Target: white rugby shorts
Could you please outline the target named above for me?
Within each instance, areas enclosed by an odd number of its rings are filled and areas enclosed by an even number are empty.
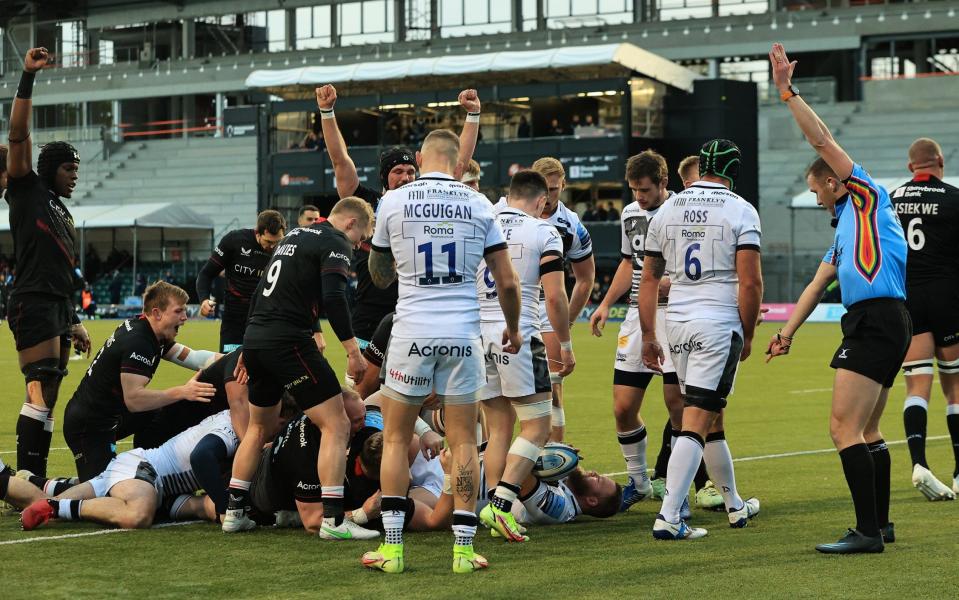
[[[644,365],[642,359],[642,334],[640,326],[638,308],[630,306],[627,311],[626,316],[619,329],[614,365],[615,370],[634,373],[656,373]],[[668,337],[666,333],[666,307],[657,307],[656,337],[664,349],[665,360],[662,366],[663,373],[672,373],[676,371],[671,355],[666,350]]]
[[[503,352],[502,337],[506,322],[488,322],[481,324],[483,349],[486,367],[486,384],[479,393],[480,400],[488,400],[502,396],[508,398],[517,398],[538,393],[551,393],[551,386],[545,345],[535,329],[529,328],[523,332],[525,342],[516,355]]]
[[[720,322],[708,320],[675,321],[667,320],[666,328],[668,344],[664,346],[664,351],[671,355],[674,364],[682,393],[686,394],[686,386],[692,386],[719,393],[724,397],[732,392],[741,352],[742,327],[740,322]],[[734,334],[738,337],[739,343],[734,343]]]
[[[481,338],[469,339],[428,338],[412,339],[399,338],[393,334],[390,339],[383,367],[384,384],[388,389],[408,397],[425,397],[435,390],[437,394],[447,396],[475,395],[486,383],[486,371]]]
[[[106,497],[114,486],[124,481],[137,478],[138,471],[143,463],[150,469],[154,468],[141,453],[140,449],[134,449],[120,454],[111,461],[103,472],[89,481],[97,497]],[[159,497],[162,497],[162,484],[154,469],[152,475],[156,476],[153,485]]]

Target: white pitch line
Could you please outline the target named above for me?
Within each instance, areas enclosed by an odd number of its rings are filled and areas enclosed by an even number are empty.
[[[50,449],[51,452],[56,451],[67,451],[70,449],[67,447],[55,447]],[[118,446],[123,445],[132,445],[132,440],[123,440],[117,443]],[[14,450],[9,450],[5,451],[0,451],[0,455],[14,454],[18,451]]]
[[[94,536],[115,533],[134,531],[133,529],[104,529],[89,532],[48,536],[33,537],[0,542],[0,545],[8,545],[30,543],[51,540],[57,540],[77,538]],[[201,523],[201,520],[188,521],[158,524],[152,527],[154,529],[187,525]]]
[[[798,394],[817,393],[833,391],[833,387],[828,387],[826,388],[815,388],[792,390],[787,391],[790,394]],[[891,387],[904,387],[904,381],[898,381]]]
[[[835,448],[825,448],[827,449],[808,450],[746,457],[734,458],[732,462],[747,462],[763,460],[802,456],[833,453],[836,452]],[[926,437],[926,441],[935,441],[949,439],[948,435]],[[901,445],[906,443],[906,440],[895,440],[895,441],[886,442],[887,446],[894,445]],[[610,477],[627,474],[627,471],[602,474]]]

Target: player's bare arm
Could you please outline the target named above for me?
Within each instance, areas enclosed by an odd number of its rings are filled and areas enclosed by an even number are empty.
[[[620,262],[608,289],[603,299],[590,318],[590,323],[592,334],[597,337],[601,337],[603,329],[607,321],[610,307],[613,303],[629,291],[632,279],[632,259],[623,258]]]
[[[656,314],[658,303],[659,283],[665,272],[666,267],[665,258],[647,255],[644,258],[644,264],[642,277],[640,281],[638,295],[638,305],[643,343],[642,347],[643,361],[648,368],[661,372],[665,356],[662,348],[656,337]]]
[[[45,67],[49,60],[50,55],[46,48],[41,47],[28,50],[24,60],[24,71],[13,104],[10,117],[8,137],[9,147],[7,159],[7,173],[10,178],[16,178],[23,177],[32,170],[32,144],[30,140],[30,119],[32,112],[32,90],[36,73]]]
[[[595,278],[595,263],[594,258],[591,254],[587,259],[580,261],[575,261],[571,262],[571,266],[575,280],[569,301],[571,325],[580,314],[588,302],[591,293]]]
[[[385,252],[372,247],[368,261],[368,267],[372,281],[379,288],[384,289],[388,287],[395,281],[397,276],[396,271],[395,261],[392,253],[388,251]]]
[[[73,346],[78,353],[85,354],[88,359],[91,353],[92,345],[88,332],[81,323],[76,323],[71,327],[70,334]]]
[[[545,256],[541,262],[541,271],[545,265],[553,264],[555,269],[542,275],[541,282],[545,295],[547,316],[560,343],[562,366],[559,372],[561,376],[565,377],[571,374],[575,366],[575,357],[573,353],[569,322],[570,321],[568,300],[565,293],[565,284],[561,258],[554,256]]]
[[[846,180],[852,173],[854,163],[834,139],[829,129],[808,104],[798,95],[791,95],[785,102],[808,142],[842,180]],[[789,95],[792,84],[791,80],[797,61],[790,62],[782,45],[776,42],[769,53],[774,83],[781,96],[785,98]]]
[[[317,104],[321,114],[321,125],[328,154],[333,165],[337,191],[340,198],[353,195],[359,185],[359,181],[355,165],[348,153],[346,143],[339,129],[335,116],[333,112],[337,97],[337,92],[333,85],[328,84],[315,89]]]
[[[768,361],[777,356],[788,354],[795,334],[819,303],[828,285],[836,279],[837,275],[836,266],[826,262],[821,262],[812,281],[806,287],[798,299],[793,312],[785,325],[781,328],[780,332],[773,336],[766,351]]]
[[[486,254],[484,258],[496,285],[500,305],[502,309],[506,323],[506,330],[503,337],[504,352],[517,354],[524,341],[519,329],[519,324],[521,304],[521,296],[519,276],[514,270],[508,249],[501,249]]]
[[[204,350],[194,350],[182,344],[175,343],[167,352],[163,357],[163,359],[188,369],[198,371],[208,366],[220,358],[222,355],[215,352]]]
[[[468,114],[460,136],[460,148],[453,174],[454,179],[460,180],[466,170],[473,155],[478,138],[479,128],[479,114],[481,110],[481,103],[476,89],[465,89],[458,95],[458,101]]]
[[[738,304],[741,324],[743,328],[744,344],[740,357],[741,361],[746,360],[751,352],[751,345],[759,315],[763,292],[763,284],[761,270],[760,251],[752,249],[743,249],[736,252],[736,268],[739,281],[738,294]]]
[[[200,402],[209,402],[216,392],[214,385],[198,381],[199,372],[197,372],[187,383],[164,390],[153,390],[146,388],[151,378],[130,373],[121,373],[121,384],[124,402],[128,410],[133,413],[144,412],[164,407],[181,400]]]

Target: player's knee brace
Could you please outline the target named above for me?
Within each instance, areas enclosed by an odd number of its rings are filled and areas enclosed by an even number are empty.
[[[520,422],[533,420],[551,416],[553,408],[551,399],[548,398],[543,400],[530,403],[513,403],[513,407]]]
[[[541,451],[541,447],[526,439],[518,435],[517,437],[511,445],[508,453],[525,458],[535,463]]]
[[[934,375],[933,362],[931,359],[904,362],[902,366],[903,374],[907,377],[919,375]]]
[[[940,373],[947,374],[959,374],[959,359],[951,361],[938,361],[938,368]],[[931,367],[930,372],[931,374]]]
[[[565,412],[563,407],[552,406],[551,409],[552,414],[551,417],[551,425],[554,427],[561,427],[565,426]]]
[[[37,380],[41,385],[42,399],[31,398],[31,400],[42,400],[47,408],[52,408],[55,403],[60,383],[67,374],[67,370],[60,367],[60,360],[56,358],[46,358],[26,364],[21,370],[27,383],[28,395],[30,391],[30,383]]]
[[[719,392],[687,385],[686,392],[684,400],[686,405],[708,411],[719,413],[727,404],[726,400]]]

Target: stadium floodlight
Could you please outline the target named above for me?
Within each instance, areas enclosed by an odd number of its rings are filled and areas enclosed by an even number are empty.
[[[857,15],[855,18],[855,23],[857,24],[861,24],[862,22],[862,16],[857,14]]]

